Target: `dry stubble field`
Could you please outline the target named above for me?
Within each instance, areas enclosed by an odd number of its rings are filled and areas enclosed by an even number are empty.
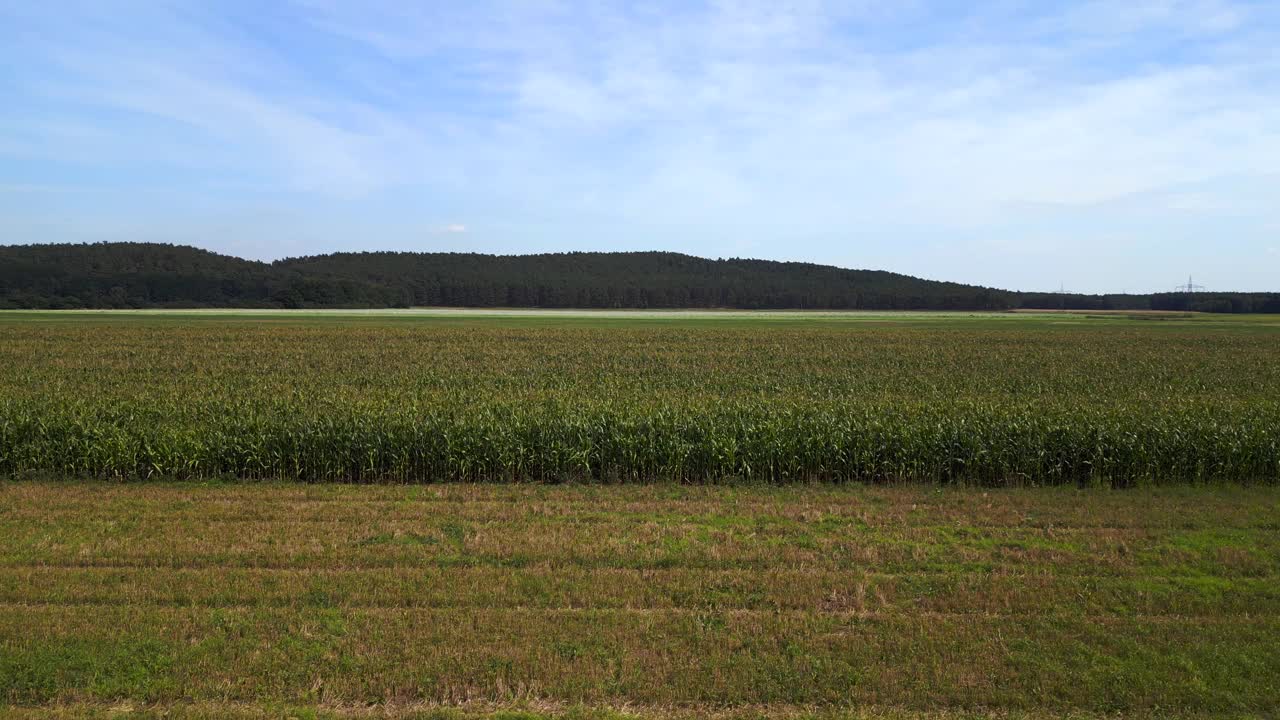
[[[1071,711],[1087,717],[1119,711],[1152,717],[1271,713],[1280,709],[1280,491],[1273,488],[1161,489],[1129,491],[902,487],[760,487],[452,485],[430,486],[23,484],[0,485],[0,691],[16,717],[120,709],[195,716],[371,713],[451,717],[495,707],[608,718],[602,707],[636,715],[817,717],[1046,716]]]

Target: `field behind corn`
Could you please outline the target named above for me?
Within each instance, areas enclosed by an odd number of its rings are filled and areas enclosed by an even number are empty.
[[[622,317],[610,314],[168,314],[11,312],[0,315],[0,475],[139,479],[258,478],[312,481],[717,481],[902,480],[1000,485],[1051,484],[1135,485],[1198,482],[1274,483],[1280,476],[1280,320],[1270,317],[1083,316],[691,313]]]

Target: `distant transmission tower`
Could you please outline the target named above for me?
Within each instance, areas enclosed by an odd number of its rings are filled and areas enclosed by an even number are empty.
[[[1186,293],[1192,293],[1205,290],[1205,286],[1194,284],[1191,276],[1188,276],[1188,282],[1184,285],[1179,285],[1175,287],[1175,292]]]

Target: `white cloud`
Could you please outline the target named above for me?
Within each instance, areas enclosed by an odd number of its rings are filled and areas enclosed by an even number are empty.
[[[708,254],[745,246],[760,254],[867,266],[866,257],[908,271],[948,256],[939,273],[997,284],[1019,284],[987,273],[1019,273],[1002,248],[1022,247],[1027,258],[1067,257],[1080,245],[1124,250],[1169,237],[1185,245],[1162,249],[1188,258],[1204,227],[1229,226],[1241,256],[1265,251],[1264,230],[1280,213],[1258,198],[1274,197],[1280,166],[1280,10],[1273,4],[1224,0],[983,4],[728,0],[658,3],[486,0],[466,4],[298,0],[283,7],[282,26],[268,27],[272,14],[234,16],[221,4],[179,0],[164,4],[58,7],[19,4],[0,9],[2,46],[23,60],[0,89],[16,101],[0,120],[0,154],[57,167],[78,164],[100,179],[178,177],[196,192],[217,181],[230,218],[274,192],[297,215],[350,212],[349,222],[315,223],[305,235],[339,243],[336,233],[376,217],[405,217],[403,237],[466,232],[462,224],[432,225],[441,216],[485,217],[485,238],[512,248],[660,246]],[[46,176],[0,176],[0,186],[57,185]]]

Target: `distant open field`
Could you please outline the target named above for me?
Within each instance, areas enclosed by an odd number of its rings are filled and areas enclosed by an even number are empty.
[[[1271,316],[1095,316],[1044,314],[461,311],[422,310],[398,312],[6,312],[0,320],[0,476],[143,479],[214,478],[422,482],[453,480],[763,482],[909,480],[997,485],[1076,484],[1120,485],[1201,482],[1275,483],[1280,473],[1280,321]]]
[[[463,717],[522,707],[532,714],[494,717],[837,717],[854,718],[1130,716],[1151,717],[1268,716],[1280,706],[1280,488],[1160,488],[1117,491],[1065,488],[975,490],[914,485],[761,487],[474,485],[403,486],[14,483],[0,484],[0,702],[13,717],[92,714],[132,707],[134,716],[245,717],[376,716]]]

